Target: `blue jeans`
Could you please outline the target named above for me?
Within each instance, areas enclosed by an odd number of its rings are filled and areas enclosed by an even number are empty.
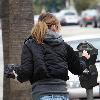
[[[62,95],[58,95],[53,94],[49,95],[44,95],[39,98],[39,100],[69,100],[66,96]]]

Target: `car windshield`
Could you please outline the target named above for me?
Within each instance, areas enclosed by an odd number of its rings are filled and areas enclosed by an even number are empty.
[[[74,15],[76,14],[72,12],[69,12],[65,13],[65,15]]]
[[[72,47],[73,47],[73,48],[76,52],[77,49],[77,45],[78,47],[79,43],[86,41],[90,43],[96,48],[98,49],[98,52],[97,61],[100,61],[100,38],[96,38],[94,39],[90,39],[78,40],[66,42]]]

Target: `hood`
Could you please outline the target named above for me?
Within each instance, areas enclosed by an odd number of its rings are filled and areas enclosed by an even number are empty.
[[[53,32],[53,31],[49,29],[47,34],[46,35],[44,39],[44,43],[46,43],[50,45],[57,45],[61,44],[64,40],[63,40],[61,35],[59,33],[55,32]]]

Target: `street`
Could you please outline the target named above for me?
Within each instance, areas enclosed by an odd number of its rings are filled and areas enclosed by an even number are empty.
[[[67,37],[75,35],[89,34],[93,35],[91,34],[99,34],[100,32],[100,28],[93,28],[90,26],[86,27],[74,26],[64,26],[62,27],[61,28],[61,33],[63,37]]]
[[[92,34],[90,35],[95,34],[99,34],[100,33],[100,29],[98,28],[92,28],[91,26],[87,27],[71,26],[64,26],[62,27],[61,28],[61,33],[63,37],[69,37],[75,35],[79,36],[77,35],[87,34]],[[2,50],[3,52],[2,39],[2,32],[0,28],[0,100],[3,100],[3,96],[2,98],[3,92],[3,53]]]

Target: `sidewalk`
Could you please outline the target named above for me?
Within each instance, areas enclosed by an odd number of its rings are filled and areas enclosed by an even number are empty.
[[[2,38],[2,32],[0,28],[0,100],[3,100],[3,77],[4,79],[3,75],[4,71],[4,66],[3,55],[3,51]]]

